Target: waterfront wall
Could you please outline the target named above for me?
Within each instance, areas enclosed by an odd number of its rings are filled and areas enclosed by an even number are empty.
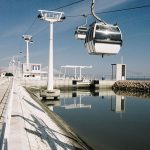
[[[80,80],[64,79],[54,79],[54,88],[63,89],[72,89],[77,88],[81,89],[83,88],[87,89],[94,88],[98,89],[103,88],[101,89],[106,89],[109,88],[110,90],[115,82],[115,80],[88,80],[84,81]],[[47,80],[20,80],[20,83],[26,87],[35,86],[47,86]]]
[[[111,89],[115,82],[115,80],[98,80],[98,84],[94,84],[95,88],[102,89]]]

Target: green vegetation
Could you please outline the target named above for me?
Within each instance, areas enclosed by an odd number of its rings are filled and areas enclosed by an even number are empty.
[[[11,73],[6,73],[5,76],[13,76],[13,74]]]

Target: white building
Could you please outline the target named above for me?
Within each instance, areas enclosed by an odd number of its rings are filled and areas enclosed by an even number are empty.
[[[116,80],[126,80],[126,65],[124,64],[117,64],[116,67]]]
[[[26,78],[31,79],[29,78],[36,79],[41,79],[41,64],[31,63],[28,64],[28,67],[26,63],[23,63],[22,66],[22,74],[23,78],[28,79]]]
[[[0,78],[4,78],[6,73],[7,72],[1,72],[0,74]]]
[[[111,64],[112,66],[112,80],[114,80],[114,79],[118,81],[119,80],[126,80],[126,64]]]

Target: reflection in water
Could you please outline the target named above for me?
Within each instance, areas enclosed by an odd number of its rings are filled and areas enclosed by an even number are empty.
[[[81,108],[79,109],[84,108],[89,108],[90,110],[91,106],[91,105],[82,104],[81,99],[82,101],[82,97],[80,94],[79,98],[79,102],[78,104],[77,97],[72,98],[74,99],[73,104],[67,104],[64,98],[63,102],[61,103],[61,107],[64,107],[66,109],[77,109]]]
[[[85,108],[89,108],[90,110],[91,106],[91,105],[84,104],[80,101],[82,101],[82,97],[89,96],[98,96],[102,98],[100,99],[104,99],[105,96],[111,96],[111,110],[115,112],[121,112],[125,111],[125,98],[124,96],[116,95],[115,95],[113,91],[109,90],[104,90],[100,91],[96,91],[92,92],[88,91],[70,91],[61,93],[61,99],[62,99],[60,107],[64,107],[66,109],[70,109]],[[67,103],[66,104],[66,99],[68,99],[69,98],[73,98],[73,100],[71,104]],[[79,98],[79,102],[78,100]]]
[[[92,94],[89,90],[86,90],[82,91],[61,91],[60,97],[61,99],[65,98],[69,98],[81,96],[91,96]]]
[[[114,100],[112,96],[111,97],[111,110],[115,112],[124,112],[125,110],[125,97],[124,96],[120,96],[116,95],[114,98]]]
[[[57,100],[47,100],[43,99],[42,101],[49,109],[53,111],[53,107],[59,106],[64,108],[67,109],[81,109],[86,108],[91,109],[91,105],[83,104],[82,102],[82,98],[86,96],[98,96],[102,98],[100,99],[104,99],[105,96],[111,96],[111,111],[117,112],[121,112],[125,111],[125,96],[115,95],[113,91],[109,90],[93,91],[91,92],[88,90],[85,91],[65,91],[61,92],[61,96],[60,94],[61,101],[56,99]],[[71,103],[66,102],[66,98],[68,102],[68,98],[73,98],[73,102],[72,100]]]
[[[52,111],[53,111],[53,107],[56,106],[60,106],[61,102],[60,101],[56,99],[57,100],[48,100],[44,99],[43,98],[42,103],[46,106]]]
[[[117,95],[114,97],[111,96],[111,111],[115,112],[120,114],[120,118],[122,119],[122,113],[125,112],[125,97],[123,96]]]
[[[103,90],[98,91],[75,91],[61,92],[60,100],[55,102],[53,101],[49,102],[43,101],[51,109],[65,120],[77,133],[84,140],[96,150],[143,150],[141,149],[150,150],[149,138],[150,140],[150,98],[145,99],[132,97],[127,97],[120,95],[115,95],[114,91]]]

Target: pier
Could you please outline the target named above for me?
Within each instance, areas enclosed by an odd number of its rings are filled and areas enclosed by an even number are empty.
[[[42,103],[35,98],[33,99],[30,95],[20,83],[20,81],[15,79],[11,80],[1,84],[1,86],[3,93],[1,99],[1,113],[0,131],[1,135],[1,149],[22,150],[20,149],[30,150],[41,149],[39,150],[52,149],[89,149],[93,149],[80,139],[66,123],[60,118],[55,114],[48,109],[44,107]]]
[[[64,148],[73,149],[92,149],[89,145],[84,142],[62,119],[52,112],[53,108],[51,106],[55,104],[60,106],[60,101],[46,101],[42,102],[39,94],[37,97],[36,93],[32,92],[27,88],[30,88],[39,89],[46,86],[46,80],[24,80],[13,78],[8,78],[1,81],[0,85],[1,91],[1,105],[0,131],[1,143],[0,145],[2,150],[7,149],[15,150],[28,149],[32,150],[37,149],[66,149]],[[119,88],[122,90],[121,85],[126,89],[131,89],[129,88],[134,87],[137,89],[143,87],[144,92],[147,85],[149,88],[149,81],[124,81],[104,80],[85,80],[87,81],[68,79],[64,80],[54,80],[54,87],[60,88],[62,92],[61,92],[60,96],[64,103],[62,106],[65,109],[79,109],[83,108],[87,109],[91,109],[91,105],[86,105],[82,103],[82,95],[86,95],[103,96],[116,95],[113,91],[107,90],[105,89],[110,89],[113,87],[114,89]],[[69,104],[65,104],[65,99],[65,98],[69,97],[77,97],[79,101],[74,101],[74,103]],[[69,90],[70,92],[66,95],[64,90]],[[88,88],[92,88],[91,92]],[[45,107],[46,104],[49,107]]]

